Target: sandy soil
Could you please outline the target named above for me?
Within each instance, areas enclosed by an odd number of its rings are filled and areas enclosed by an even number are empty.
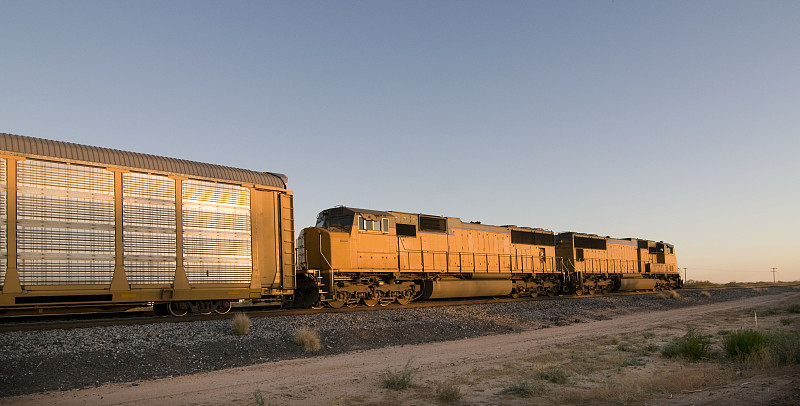
[[[509,383],[507,373],[520,363],[542,354],[562,353],[571,347],[596,343],[611,337],[628,337],[645,333],[663,337],[682,335],[687,324],[701,325],[709,330],[740,327],[752,310],[798,303],[800,291],[673,310],[629,315],[611,319],[516,333],[420,345],[409,345],[328,356],[289,360],[194,375],[134,383],[105,385],[95,388],[0,399],[0,405],[186,405],[257,404],[253,394],[260,392],[265,400],[263,404],[291,405],[397,404],[418,405],[434,403],[435,383],[454,382],[460,385],[463,404],[530,404],[532,400],[500,394]],[[799,404],[800,400],[800,371],[796,368],[782,369],[778,375],[744,376],[722,386],[655,395],[647,404]],[[416,370],[415,381],[420,388],[406,391],[393,391],[381,388],[381,376],[388,369],[402,369],[409,361]],[[650,369],[665,367],[653,360]],[[647,374],[649,369],[644,367],[633,374]],[[761,317],[761,324],[768,323],[768,318]]]

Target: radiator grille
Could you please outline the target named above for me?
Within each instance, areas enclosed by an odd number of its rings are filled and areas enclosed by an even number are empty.
[[[183,234],[184,266],[190,284],[211,283],[250,283],[252,271],[250,207],[250,190],[244,187],[203,181],[188,180],[183,183]]]
[[[102,168],[34,160],[29,159],[18,163],[18,204],[17,211],[18,227],[18,266],[21,285],[110,284],[114,268],[114,178],[112,173]]]
[[[131,284],[168,284],[173,282],[176,265],[176,222],[175,181],[166,176],[137,173],[123,173],[123,241],[124,263],[127,280]]]

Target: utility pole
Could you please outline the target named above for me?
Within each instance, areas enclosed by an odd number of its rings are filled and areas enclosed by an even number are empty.
[[[688,281],[687,280],[686,273],[687,275],[687,269],[689,269],[685,267],[683,268],[678,268],[681,269],[684,271],[684,282]]]
[[[770,268],[772,269],[773,277],[773,283],[776,283],[776,276],[777,268],[775,267]]]

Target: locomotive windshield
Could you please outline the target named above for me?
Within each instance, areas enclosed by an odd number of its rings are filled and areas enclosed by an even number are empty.
[[[340,213],[327,213],[323,212],[318,215],[316,227],[331,229],[348,232],[349,233],[353,224],[354,217],[354,213],[350,212],[346,213],[338,212]]]

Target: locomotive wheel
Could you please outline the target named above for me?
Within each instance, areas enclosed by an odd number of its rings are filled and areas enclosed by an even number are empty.
[[[336,300],[338,301],[328,301],[327,304],[331,307],[335,309],[339,309],[343,307],[345,304],[345,302],[341,300]]]
[[[169,313],[174,316],[178,317],[185,316],[188,312],[188,305],[184,303],[178,302],[170,302],[168,306]],[[179,306],[179,303],[183,304],[181,305],[183,306]]]
[[[412,300],[413,292],[410,290],[404,290],[396,297],[396,301],[401,305],[407,305]]]
[[[380,303],[381,303],[381,291],[375,291],[370,294],[367,297],[363,298],[363,302],[366,306],[371,307],[373,307]]]
[[[557,293],[557,292],[553,291],[555,290],[550,289],[548,291],[547,289],[546,295],[549,297],[555,297]]]

